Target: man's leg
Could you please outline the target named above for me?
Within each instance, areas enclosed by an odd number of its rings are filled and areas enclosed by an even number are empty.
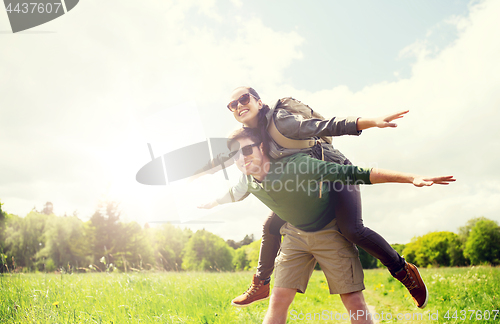
[[[239,307],[244,307],[261,300],[265,300],[269,297],[270,277],[273,271],[275,259],[279,250],[281,241],[280,228],[285,222],[278,217],[275,213],[271,213],[266,220],[263,227],[263,232],[258,265],[256,274],[253,277],[251,285],[246,292],[232,300],[231,305]]]
[[[352,323],[369,324],[373,323],[371,315],[367,315],[368,313],[368,308],[365,301],[363,294],[360,290],[356,292],[348,293],[340,295],[341,299],[349,314],[356,314],[352,316],[350,316]]]
[[[274,287],[272,293],[268,310],[264,319],[263,324],[282,324],[286,323],[288,312],[289,307],[293,300],[296,293],[296,289],[276,287]]]

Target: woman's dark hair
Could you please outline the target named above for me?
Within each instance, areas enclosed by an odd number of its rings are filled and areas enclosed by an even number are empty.
[[[261,139],[263,144],[263,150],[266,155],[268,155],[270,150],[269,145],[271,139],[267,131],[267,127],[268,121],[265,115],[270,111],[270,107],[267,104],[263,104],[263,107],[259,111],[257,115],[258,121],[257,128]],[[251,95],[258,99],[261,99],[259,95],[256,90],[250,87],[242,87],[247,89]]]

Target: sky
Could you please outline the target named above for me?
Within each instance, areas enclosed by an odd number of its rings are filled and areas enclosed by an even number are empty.
[[[220,174],[200,178],[194,182],[177,182],[162,186],[143,186],[134,179],[138,170],[152,159],[147,144],[151,144],[154,157],[210,137],[223,137],[240,126],[226,108],[231,90],[242,85],[254,86],[266,104],[288,95],[301,100],[326,117],[345,116],[376,117],[407,109],[411,110],[394,129],[367,129],[358,137],[336,137],[333,144],[356,165],[430,175],[454,175],[458,181],[450,185],[419,188],[402,184],[387,184],[362,187],[363,223],[393,243],[407,243],[414,237],[434,231],[456,231],[470,219],[480,215],[500,222],[500,176],[494,171],[500,161],[500,133],[497,123],[500,112],[500,2],[492,0],[476,1],[334,1],[243,1],[239,0],[171,1],[82,1],[66,14],[41,26],[13,34],[5,11],[0,10],[0,200],[5,211],[23,217],[33,209],[41,210],[47,201],[53,202],[56,215],[74,215],[87,221],[101,201],[112,200],[120,203],[123,221],[156,224],[171,222],[197,230],[204,228],[226,239],[241,240],[248,233],[258,238],[269,210],[254,198],[202,212],[195,205],[222,194],[230,186]],[[230,169],[231,182],[238,177],[238,170]]]

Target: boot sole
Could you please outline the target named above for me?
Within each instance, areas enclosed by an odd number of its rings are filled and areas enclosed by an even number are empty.
[[[420,277],[421,279],[422,277],[422,282],[424,285],[426,292],[426,298],[423,304],[424,305],[418,306],[417,307],[421,309],[425,308],[428,302],[429,296],[429,294],[426,286],[424,281],[423,280],[422,276],[421,276],[419,271],[417,267],[415,267],[416,270]]]
[[[236,304],[232,302],[231,303],[232,306],[239,307],[246,307],[254,303],[262,301],[267,300],[271,297],[269,296],[266,297],[261,299],[255,300],[250,303],[246,304]]]

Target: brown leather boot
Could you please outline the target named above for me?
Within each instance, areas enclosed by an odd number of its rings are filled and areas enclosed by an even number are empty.
[[[259,280],[254,273],[252,283],[246,292],[239,296],[233,299],[231,303],[233,306],[240,307],[244,307],[249,305],[255,302],[265,300],[269,298],[270,287],[270,283],[264,284],[265,280]]]
[[[404,268],[396,274],[392,274],[394,278],[398,280],[403,283],[408,290],[417,306],[419,308],[423,309],[427,305],[428,299],[428,292],[424,282],[416,266],[412,264],[405,262]]]

